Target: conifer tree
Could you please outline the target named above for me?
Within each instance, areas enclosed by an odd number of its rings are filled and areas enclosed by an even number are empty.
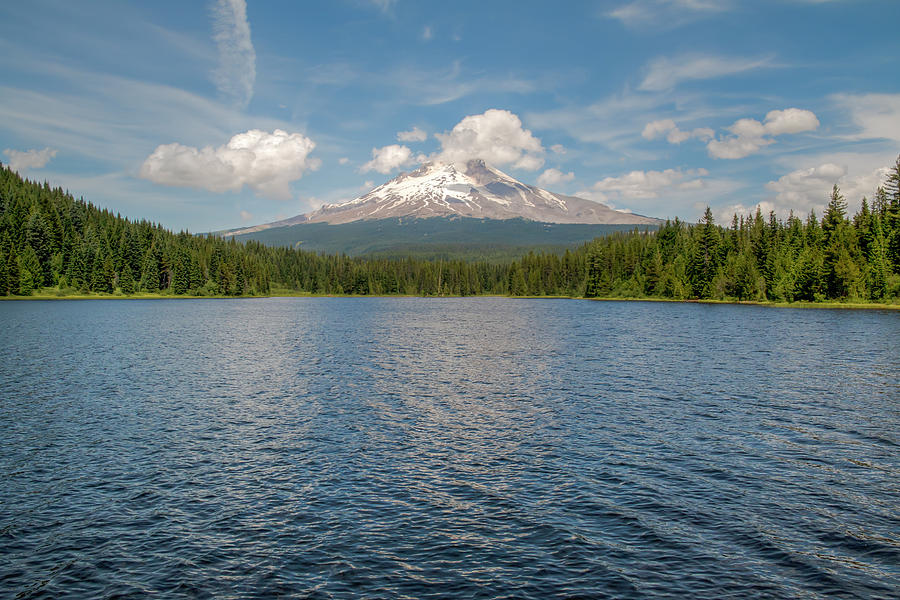
[[[126,261],[119,276],[119,287],[123,294],[130,295],[134,294],[135,290],[135,283],[132,271],[130,266]]]
[[[25,249],[19,257],[19,293],[26,296],[30,295],[36,290],[40,289],[43,279],[42,269],[36,253],[32,247],[26,244]]]

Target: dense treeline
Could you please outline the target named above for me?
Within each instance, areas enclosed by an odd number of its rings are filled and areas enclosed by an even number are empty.
[[[217,237],[174,233],[146,221],[135,222],[96,207],[57,188],[25,180],[7,168],[0,168],[0,295],[28,295],[49,287],[57,293],[97,292],[129,295],[139,292],[204,296],[266,295],[281,290],[322,294],[476,295],[485,294],[689,298],[786,301],[840,299],[892,301],[900,296],[900,158],[871,204],[864,198],[859,212],[849,220],[841,192],[836,186],[821,222],[812,212],[804,221],[792,215],[785,221],[758,213],[752,218],[735,217],[729,228],[715,225],[710,209],[697,225],[669,221],[656,232],[615,233],[563,254],[531,253],[519,260],[498,264],[485,261],[355,258],[339,255],[327,255]]]
[[[96,207],[57,188],[25,180],[7,168],[0,168],[0,295],[29,295],[48,287],[61,294],[84,292],[130,294],[138,292],[206,296],[266,295],[279,288],[293,291],[326,294],[385,294],[438,295],[505,294],[507,266],[483,262],[404,260],[367,260],[339,255],[325,256],[309,252],[269,247],[257,242],[239,243],[216,236],[193,236],[186,232],[175,234],[147,221],[134,222]]]
[[[848,219],[846,202],[837,186],[833,188],[827,208],[821,220],[812,212],[803,220],[791,214],[786,221],[778,220],[773,212],[766,217],[758,210],[751,218],[734,217],[729,227],[716,227],[709,207],[698,225],[688,226],[678,221],[668,222],[654,235],[618,235],[593,241],[587,248],[589,265],[585,296],[615,296],[749,300],[786,302],[835,300],[890,301],[900,298],[900,161],[899,157],[883,186],[878,189],[872,203],[863,197],[860,210]]]

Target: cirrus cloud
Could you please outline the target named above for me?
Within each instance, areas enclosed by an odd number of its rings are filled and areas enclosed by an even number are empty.
[[[145,160],[140,169],[140,177],[163,185],[204,189],[214,192],[239,191],[246,185],[260,195],[281,199],[291,198],[290,183],[301,178],[307,170],[315,171],[321,164],[320,160],[309,156],[316,144],[304,135],[276,129],[271,133],[255,129],[233,136],[225,146],[196,148],[176,143],[161,145]]]
[[[240,108],[246,108],[253,95],[256,73],[256,54],[252,43],[249,23],[247,19],[246,0],[218,0],[212,7],[214,38],[219,52],[219,65],[212,75],[213,81],[220,93],[232,99],[233,103]]]
[[[739,73],[766,66],[771,60],[767,58],[756,58],[752,59],[732,57],[697,55],[686,55],[673,58],[661,57],[650,62],[645,76],[638,88],[643,91],[656,92],[670,90],[685,81],[710,79]]]
[[[527,170],[537,170],[542,167],[544,150],[539,139],[533,136],[530,130],[524,128],[518,116],[507,110],[489,109],[484,114],[466,116],[449,132],[435,134],[443,149],[434,157],[444,162],[463,163],[471,159],[480,158],[495,166],[513,165],[511,167]]]

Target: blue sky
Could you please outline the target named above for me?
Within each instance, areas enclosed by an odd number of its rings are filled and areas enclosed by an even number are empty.
[[[841,185],[852,211],[873,191],[900,152],[900,2],[893,0],[626,0],[582,2],[433,2],[393,0],[151,2],[31,0],[0,4],[0,160],[32,179],[45,180],[129,217],[156,220],[171,228],[204,231],[271,221],[355,197],[422,161],[482,158],[523,181],[644,214],[695,220],[709,204],[722,222],[734,211],[821,212],[833,183]]]

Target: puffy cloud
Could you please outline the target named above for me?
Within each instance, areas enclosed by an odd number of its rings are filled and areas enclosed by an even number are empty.
[[[544,162],[543,156],[544,150],[539,139],[534,137],[530,130],[524,129],[518,116],[506,110],[491,109],[480,115],[470,115],[461,120],[450,132],[434,134],[440,142],[443,149],[434,157],[445,162],[461,163],[471,159],[480,158],[495,166],[511,165],[515,168],[530,170],[539,170]]]
[[[396,144],[372,149],[372,160],[366,163],[360,168],[360,172],[376,171],[383,174],[387,174],[396,169],[412,165],[416,162],[412,155],[412,151],[407,146],[397,145]]]
[[[345,165],[349,163],[350,161],[348,157],[340,157],[338,161],[340,165]]]
[[[874,169],[852,170],[845,165],[832,162],[827,162],[813,167],[795,170],[779,178],[766,184],[766,188],[775,193],[775,200],[782,214],[791,209],[800,215],[805,214],[814,209],[821,215],[830,197],[833,185],[837,184],[848,202],[848,208],[852,213],[863,196],[872,197],[877,187],[883,183],[888,173],[888,165]]]
[[[757,152],[762,148],[775,142],[770,136],[796,133],[815,130],[819,125],[818,119],[811,111],[794,108],[790,108],[783,110],[774,110],[767,113],[764,123],[748,118],[740,119],[726,129],[734,135],[727,137],[709,140],[707,147],[708,152],[713,158],[730,159],[737,159],[746,157]]]
[[[140,177],[164,185],[199,188],[214,192],[239,191],[245,184],[261,195],[282,199],[291,198],[290,182],[300,179],[306,170],[316,170],[322,161],[308,156],[316,146],[312,140],[298,133],[290,133],[277,129],[270,133],[255,129],[233,136],[226,145],[215,148],[208,146],[200,149],[176,143],[161,145],[145,160],[140,170]]]
[[[218,68],[212,74],[213,81],[220,93],[230,98],[236,106],[243,108],[248,105],[253,95],[256,73],[256,54],[251,39],[250,27],[247,18],[245,0],[219,0],[212,5],[214,39],[217,45],[219,60]]]
[[[414,126],[412,130],[398,132],[397,137],[398,141],[405,142],[423,142],[427,139],[428,135],[427,133],[416,126]]]
[[[808,110],[793,108],[789,108],[784,110],[774,110],[767,113],[764,126],[766,133],[775,136],[783,134],[791,134],[815,130],[820,124],[815,114]]]
[[[550,147],[551,151],[555,153],[556,154],[566,154],[567,150],[563,145],[559,144],[555,144]]]
[[[47,165],[52,158],[57,154],[57,150],[48,147],[41,150],[32,149],[25,151],[20,151],[12,149],[8,149],[4,150],[4,154],[9,158],[8,165],[12,170],[20,172],[32,168],[41,168]]]
[[[850,112],[851,119],[861,129],[856,137],[863,139],[885,139],[900,141],[900,94],[869,94],[857,95],[842,94],[831,97],[837,104]]]
[[[253,214],[245,210],[241,210],[239,214],[242,222],[247,223],[245,222],[250,222],[253,218]]]
[[[646,139],[651,140],[661,136],[665,135],[668,142],[672,144],[679,144],[693,137],[706,141],[710,140],[714,135],[714,130],[707,128],[697,128],[689,132],[680,130],[672,119],[664,119],[647,123],[642,132],[642,136]]]
[[[651,61],[647,68],[647,72],[638,89],[646,91],[663,91],[671,89],[684,81],[708,79],[730,75],[766,66],[770,59],[753,59],[696,55],[688,55],[675,58],[661,57]]]
[[[537,179],[538,186],[549,186],[558,184],[564,182],[568,182],[574,180],[574,173],[570,172],[566,174],[555,168],[551,168],[544,171]]]
[[[705,186],[704,180],[698,178],[709,174],[705,169],[683,171],[679,169],[667,169],[663,171],[632,171],[620,177],[608,177],[594,184],[592,190],[606,196],[618,197],[630,199],[645,199],[658,197],[660,192],[679,190],[683,191],[700,189]]]

